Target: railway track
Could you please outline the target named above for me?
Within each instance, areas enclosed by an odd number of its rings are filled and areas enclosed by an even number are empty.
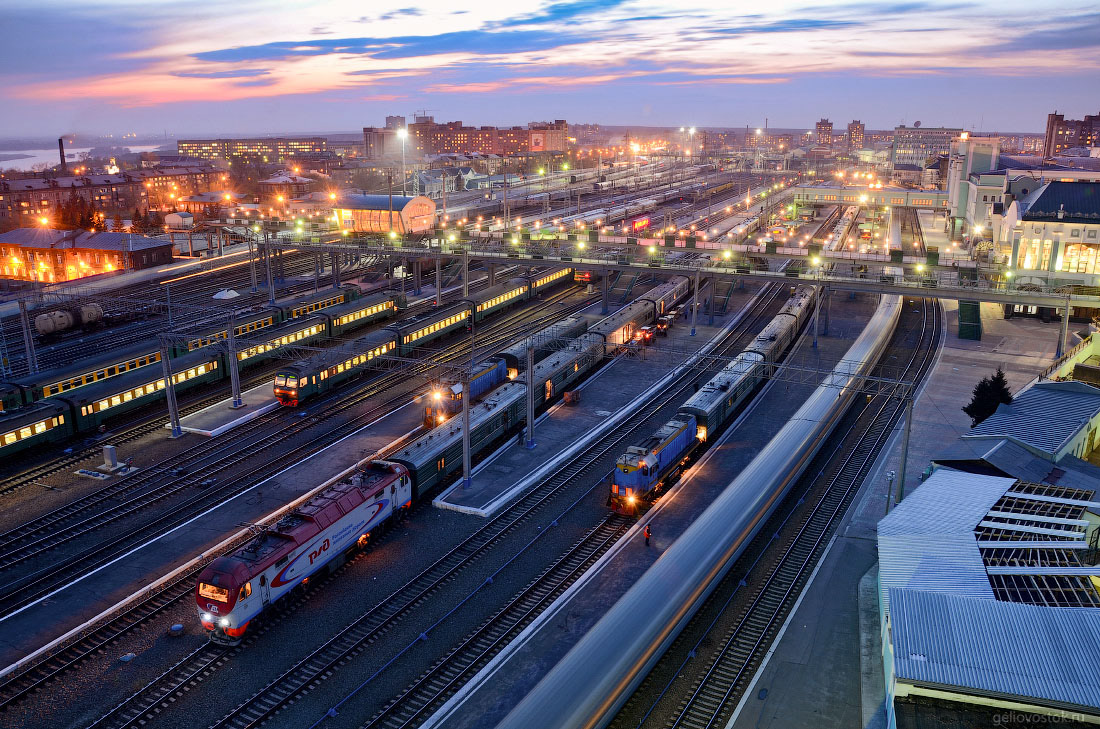
[[[161,612],[168,606],[193,593],[194,578],[204,565],[199,565],[152,594],[71,645],[63,647],[48,658],[0,684],[0,708],[14,704],[98,652],[103,646],[115,641]],[[80,554],[64,563],[70,572],[90,569],[124,549],[132,539],[121,538],[110,542],[110,547]],[[333,440],[361,426],[361,422],[388,411],[396,404],[404,404],[409,394],[405,392],[375,406],[338,430],[329,432],[327,440]],[[290,460],[323,446],[322,435],[300,446],[279,461]],[[515,335],[515,328],[504,332],[486,332],[483,346],[491,347]],[[266,467],[262,466],[241,477],[242,482],[248,483],[263,477],[259,470],[270,471],[273,465],[269,462]],[[464,342],[447,349],[450,356],[465,357],[469,350]],[[569,315],[565,309],[550,313],[549,320]],[[361,393],[350,397],[358,402],[371,395]],[[559,300],[544,301],[544,308],[552,308]],[[165,518],[154,522],[164,528]],[[531,322],[525,322],[522,327],[529,327]],[[219,498],[227,498],[224,491]],[[49,588],[39,588],[39,593]],[[407,374],[400,379],[408,380]]]
[[[693,675],[688,692],[663,723],[668,728],[702,729],[725,726],[737,702],[747,688],[781,626],[794,605],[866,475],[880,453],[905,405],[899,400],[879,396],[867,403],[841,438],[844,443],[799,501],[813,502],[806,510],[792,510],[782,525],[767,532],[769,541],[794,519],[789,537],[767,548],[749,569],[763,566],[767,572],[750,586],[746,575],[726,576],[726,591],[718,588],[685,632],[699,637],[691,647],[679,638],[672,651],[689,656],[675,669],[670,669],[672,677],[663,687],[651,684],[648,678],[635,692],[636,699],[650,704],[636,727],[653,726],[649,720],[665,696],[685,673]],[[903,375],[918,383],[932,366],[939,341],[941,320],[936,300],[925,300],[918,346],[911,351]],[[744,605],[719,638],[714,632],[736,597]],[[696,668],[692,665],[704,651],[703,644],[717,640],[717,646]],[[902,349],[893,345],[879,361],[886,361],[891,353]],[[611,726],[625,726],[621,718]]]
[[[115,446],[128,443],[159,430],[163,424],[164,413],[157,408],[157,414],[124,422],[117,430],[74,452],[33,467],[5,478],[0,488],[0,496],[14,492],[41,479],[73,467],[82,462],[98,456],[102,445],[108,441]],[[217,394],[181,398],[180,410],[182,417],[227,399],[228,382],[220,382],[212,386],[217,389]],[[409,306],[405,311],[405,317],[412,317],[426,312],[433,308],[430,300]],[[241,383],[242,391],[258,385],[271,376],[275,368],[269,368],[263,374]],[[470,285],[471,292],[481,290],[487,286],[487,279],[479,279]],[[334,345],[340,340],[333,340]]]
[[[549,503],[572,484],[587,478],[594,483],[554,519],[559,521],[596,488],[606,487],[602,475],[607,473],[622,450],[648,427],[652,419],[670,406],[678,406],[700,373],[691,370],[682,373],[659,395],[657,403],[650,402],[616,428],[548,476],[536,489],[526,493],[452,552],[398,591],[401,608],[382,609],[383,621],[375,615],[393,596],[288,670],[214,725],[214,729],[257,727],[322,682],[338,668],[363,651],[395,619],[412,610],[511,531]],[[430,669],[431,678],[421,677],[376,717],[379,726],[391,726],[387,718],[408,715],[403,727],[448,697],[470,673],[475,662],[491,658],[506,642],[501,631],[509,632],[518,617],[529,622],[553,601],[538,597],[543,590],[565,589],[580,573],[576,569],[599,558],[583,556],[601,553],[614,544],[606,530],[621,536],[630,525],[606,517],[589,534],[450,654]],[[769,315],[783,287],[774,287],[755,302],[749,314],[717,350],[725,352],[739,345],[759,319]],[[475,587],[464,602],[492,581],[495,574]],[[538,542],[538,537],[525,544],[520,554]],[[481,646],[482,654],[471,661],[471,653]]]
[[[0,543],[8,547],[0,557],[0,568],[9,569],[94,530],[100,529],[151,505],[198,488],[201,492],[185,499],[151,521],[24,577],[10,579],[0,589],[0,608],[5,614],[41,597],[60,582],[113,557],[128,546],[175,526],[197,511],[251,488],[259,480],[387,413],[395,406],[404,405],[415,386],[411,378],[430,370],[439,361],[446,362],[468,356],[469,346],[460,342],[442,351],[434,360],[407,371],[388,372],[370,383],[367,389],[348,394],[337,391],[330,401],[322,400],[311,406],[317,414],[307,419],[293,419],[281,409],[243,425],[229,441],[210,441],[199,448],[171,457],[164,462],[0,535]],[[234,477],[231,488],[208,489],[223,469],[263,452],[266,448],[312,428],[403,382],[408,386],[336,428],[324,432]],[[535,310],[551,310],[546,319],[557,319],[590,303],[586,300],[566,309],[556,308],[560,299],[556,297],[497,323],[479,339],[481,347],[494,347],[512,337],[528,325],[526,318]],[[272,431],[273,424],[281,420],[290,426]],[[103,503],[107,508],[95,511]],[[185,467],[186,473],[174,472]],[[258,433],[258,440],[248,439]]]

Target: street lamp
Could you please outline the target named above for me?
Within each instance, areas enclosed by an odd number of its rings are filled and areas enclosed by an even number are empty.
[[[405,141],[408,135],[407,129],[403,127],[397,130],[397,136],[401,139],[402,157],[402,192],[403,196],[407,196],[407,175],[405,157]]]

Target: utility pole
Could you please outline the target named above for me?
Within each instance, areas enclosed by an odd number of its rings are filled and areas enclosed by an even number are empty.
[[[161,334],[161,361],[166,394],[166,398],[169,410],[171,433],[171,438],[178,438],[183,435],[176,397],[175,395],[170,362],[170,340]]]
[[[526,425],[527,434],[525,446],[528,449],[533,449],[536,445],[534,438],[534,428],[535,424],[534,411],[534,347],[531,339],[529,337],[527,341],[526,358],[526,382],[527,386],[526,401],[527,408],[526,417],[527,420]]]
[[[27,307],[27,303],[25,298],[19,298],[19,304],[20,318],[27,360],[30,374],[34,374],[39,371],[39,367],[33,339]]]
[[[269,295],[269,306],[275,306],[275,289],[272,277],[271,250],[268,244],[268,235],[266,231],[264,237],[264,257]]]
[[[236,344],[235,337],[235,319],[234,312],[231,310],[227,324],[227,365],[230,371],[232,392],[232,400],[231,409],[238,409],[243,407],[243,400],[241,395]]]

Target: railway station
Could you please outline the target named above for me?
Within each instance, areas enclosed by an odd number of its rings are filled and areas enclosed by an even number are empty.
[[[360,727],[761,726],[918,726],[928,719],[963,726],[1003,710],[1091,723],[1097,710],[1087,651],[1069,655],[1073,637],[1095,633],[1095,426],[1100,417],[1097,358],[1088,321],[1100,298],[1059,268],[1033,269],[976,244],[977,206],[965,212],[949,190],[885,186],[863,171],[860,184],[709,155],[637,154],[573,170],[551,155],[541,171],[493,171],[475,191],[426,187],[424,169],[368,192],[331,182],[298,217],[248,202],[244,192],[204,205],[187,234],[208,237],[208,256],[90,278],[88,288],[53,284],[11,298],[5,311],[0,453],[8,458],[0,514],[0,710],[18,726],[42,726],[38,697],[65,694],[96,700],[58,702],[50,721],[73,726],[280,726]],[[960,408],[997,366],[1014,397],[972,427]],[[257,179],[315,183],[292,166]],[[960,631],[982,638],[962,651],[950,647]],[[1030,632],[1051,640],[1019,643]]]

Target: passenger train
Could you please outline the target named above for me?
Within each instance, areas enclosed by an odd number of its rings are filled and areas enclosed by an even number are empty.
[[[771,373],[772,363],[776,362],[791,345],[812,312],[816,302],[816,288],[811,286],[798,286],[783,307],[746,349],[682,405],[675,416],[644,441],[630,447],[616,460],[607,505],[615,512],[631,515],[640,515],[649,509],[669,485],[675,481],[704,443],[715,438],[759,384]]]
[[[150,366],[161,362],[161,350],[139,346],[125,351],[83,360],[73,365],[0,384],[4,406],[0,414],[0,457],[38,445],[66,440],[75,434],[95,431],[108,419],[165,398],[162,368]],[[235,336],[242,337],[237,352],[238,367],[246,368],[270,359],[277,348],[292,343],[308,344],[393,316],[406,305],[403,297],[385,292],[360,298],[357,287],[345,287],[341,292],[326,292],[292,304],[274,307],[235,320]],[[190,340],[182,340],[168,351],[176,392],[229,377],[224,351],[209,345],[228,336],[225,325],[209,327]]]
[[[416,349],[456,331],[468,329],[471,322],[479,322],[500,311],[510,308],[551,288],[570,281],[573,273],[572,267],[512,280],[490,288],[454,304],[443,306],[423,315],[398,322],[334,349],[294,363],[277,371],[273,387],[274,396],[285,406],[295,407],[312,397],[327,391],[337,384],[377,366],[371,361],[385,353],[397,357],[411,356]]]
[[[822,446],[857,394],[858,374],[869,371],[891,339],[901,308],[900,296],[884,296],[870,321],[845,355],[845,362],[828,375],[832,386],[819,386],[756,457],[716,494],[704,512],[666,548],[662,555],[600,618],[498,725],[498,729],[557,729],[605,726],[632,694],[681,629],[763,527]]]
[[[373,461],[325,489],[239,549],[210,563],[200,574],[194,591],[200,621],[213,642],[237,644],[261,612],[327,565],[366,544],[372,534],[439,487],[462,466],[462,430],[451,421],[434,428],[384,461]],[[632,338],[622,335],[648,323],[689,292],[688,278],[676,277],[599,322],[569,345],[540,360],[531,374],[537,386],[536,407],[543,407],[592,372],[606,355],[617,351]],[[470,413],[472,451],[480,454],[524,423],[527,386],[517,381],[508,381],[487,395]]]

